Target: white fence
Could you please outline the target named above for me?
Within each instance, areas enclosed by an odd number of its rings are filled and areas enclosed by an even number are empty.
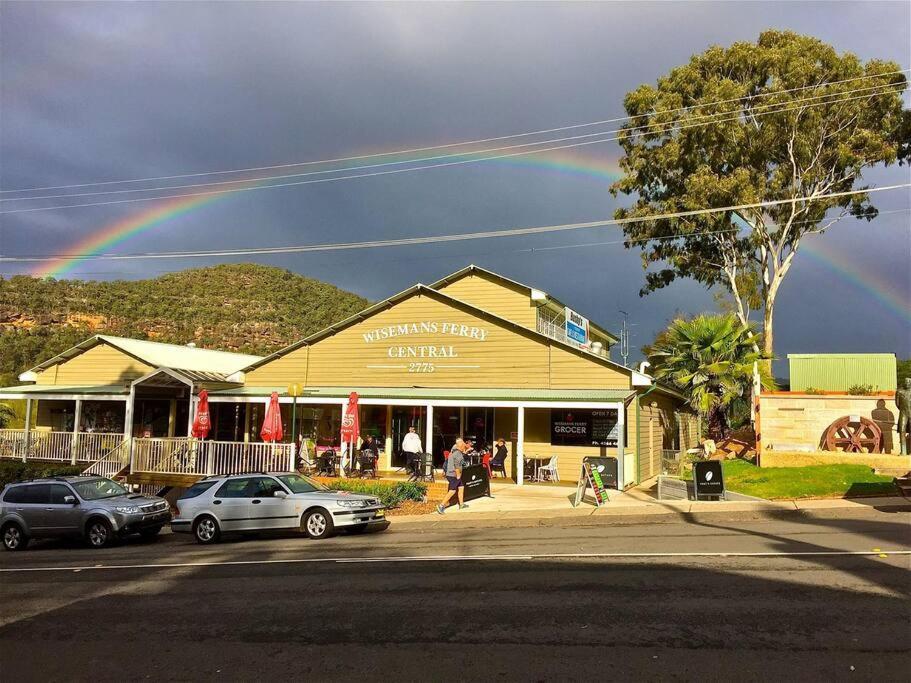
[[[122,472],[129,466],[130,458],[129,441],[125,439],[121,436],[120,442],[99,458],[91,465],[83,471],[83,474],[101,476],[109,478],[114,478]]]
[[[131,473],[141,473],[195,475],[227,474],[245,472],[274,471],[288,471],[294,469],[294,450],[291,444],[250,443],[211,441],[201,441],[190,438],[133,438],[132,443]]]
[[[93,462],[101,458],[122,443],[125,436],[121,433],[110,433],[82,432],[75,434],[71,432],[58,432],[38,430],[30,430],[27,439],[25,429],[1,429],[0,434],[0,458],[10,458],[62,462]]]

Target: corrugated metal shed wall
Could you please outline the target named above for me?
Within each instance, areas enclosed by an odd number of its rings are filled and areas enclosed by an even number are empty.
[[[871,385],[874,391],[894,391],[896,387],[896,358],[894,354],[789,354],[790,380],[791,391],[804,391],[811,388],[826,391],[846,391],[851,387],[859,385]]]

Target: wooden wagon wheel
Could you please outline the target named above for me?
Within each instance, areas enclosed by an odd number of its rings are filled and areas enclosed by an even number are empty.
[[[846,416],[836,420],[826,429],[824,441],[826,450],[833,451],[842,451],[848,453],[879,453],[881,448],[882,434],[880,427],[873,421],[865,417],[859,416],[859,421],[852,416]]]

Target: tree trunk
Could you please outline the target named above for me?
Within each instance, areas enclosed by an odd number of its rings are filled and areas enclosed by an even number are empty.
[[[728,432],[728,425],[726,411],[725,407],[718,405],[709,409],[707,420],[707,433],[709,438],[717,442],[726,437]]]
[[[776,288],[772,291],[770,291],[766,298],[764,310],[763,327],[763,354],[768,359],[763,361],[767,366],[769,371],[769,375],[773,377],[772,368],[772,364],[774,356],[774,336],[773,329],[774,309]]]

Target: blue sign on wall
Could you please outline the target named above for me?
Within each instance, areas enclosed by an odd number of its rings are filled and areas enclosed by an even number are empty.
[[[589,340],[589,320],[567,307],[565,309],[565,326],[566,334],[568,338],[581,344],[586,344]]]

